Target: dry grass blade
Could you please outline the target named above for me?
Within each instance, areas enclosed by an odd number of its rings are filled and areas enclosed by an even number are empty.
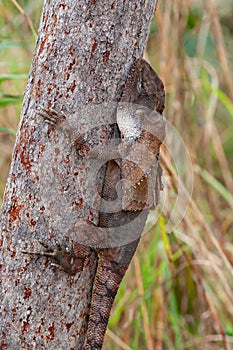
[[[182,250],[185,257],[189,266],[190,266],[197,280],[197,281],[201,287],[205,298],[209,306],[212,313],[214,319],[221,335],[225,350],[230,350],[226,341],[226,336],[223,329],[221,322],[218,316],[218,314],[204,285],[202,279],[200,275],[196,269],[192,261],[188,255],[184,250],[182,246],[180,244],[180,249]]]
[[[142,280],[142,276],[141,271],[140,264],[137,252],[136,252],[133,260],[134,264],[135,271],[136,275],[137,284],[139,293],[139,297],[141,298],[141,307],[142,311],[143,325],[145,333],[146,341],[148,350],[153,350],[154,348],[152,340],[151,332],[149,324],[149,319],[146,304],[144,298],[144,289]]]
[[[19,11],[25,18],[28,23],[29,26],[34,36],[35,39],[37,36],[37,32],[34,26],[32,21],[25,11],[23,9],[16,0],[11,0],[11,1]]]
[[[114,334],[111,330],[107,329],[106,335],[111,339],[112,339],[114,343],[118,345],[122,350],[133,350],[133,349],[123,342],[119,337]]]
[[[232,101],[233,99],[233,86],[232,73],[230,68],[229,61],[226,48],[225,47],[222,30],[219,19],[215,4],[213,0],[207,0],[209,1],[205,1],[205,6],[207,6],[208,10],[209,10],[211,19],[213,23],[216,39],[216,46],[218,51],[224,74],[224,76],[229,92],[229,94],[231,98]]]

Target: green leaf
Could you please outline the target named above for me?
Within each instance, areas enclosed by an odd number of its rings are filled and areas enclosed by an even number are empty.
[[[25,79],[29,76],[26,74],[16,74],[10,73],[12,74],[0,74],[0,83],[7,80],[14,79]]]
[[[204,180],[218,192],[229,204],[233,209],[233,197],[229,191],[228,191],[224,185],[223,185],[208,172],[206,170],[198,169],[198,171]]]
[[[0,132],[3,132],[13,134],[15,135],[17,133],[15,131],[7,128],[3,127],[0,126]]]
[[[16,104],[21,102],[21,96],[12,95],[8,94],[0,93],[0,108],[3,107],[4,107],[11,104]]]
[[[225,107],[228,111],[230,114],[232,118],[233,116],[233,104],[232,102],[225,93],[221,90],[216,88],[212,88],[212,90],[216,96],[217,96],[219,100]]]

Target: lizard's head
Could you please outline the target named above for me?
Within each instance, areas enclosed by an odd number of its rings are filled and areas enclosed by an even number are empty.
[[[163,109],[164,111],[165,95],[164,87],[163,83],[157,74],[150,66],[147,62],[143,60],[138,62],[139,66],[137,79],[136,82],[136,87],[138,94],[137,99],[137,103],[151,109],[155,110],[162,115]],[[143,62],[143,64],[140,63]]]
[[[126,83],[121,96],[121,102],[126,102],[141,105],[153,110],[155,110],[162,115],[163,109],[164,111],[165,95],[164,87],[163,83],[157,74],[144,59],[141,58],[135,61],[132,66],[129,72]]]

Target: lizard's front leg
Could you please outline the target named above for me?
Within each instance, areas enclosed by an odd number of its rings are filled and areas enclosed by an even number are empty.
[[[74,242],[71,250],[67,246],[64,250],[60,244],[56,242],[56,248],[51,247],[43,241],[39,240],[39,242],[45,249],[45,251],[31,251],[23,250],[22,253],[30,255],[45,256],[54,259],[56,263],[52,263],[51,266],[54,266],[66,272],[71,275],[75,274],[82,271],[85,261],[86,257],[90,254],[90,248],[84,245]]]

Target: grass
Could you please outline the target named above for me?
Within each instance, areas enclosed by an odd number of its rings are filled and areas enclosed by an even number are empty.
[[[225,2],[206,0],[175,1],[165,0],[160,2],[152,27],[146,54],[147,58],[160,74],[166,86],[166,104],[165,115],[183,140],[191,159],[191,167],[184,163],[182,157],[184,148],[175,135],[173,147],[164,147],[161,154],[163,164],[165,188],[157,225],[154,224],[154,213],[150,214],[147,230],[119,291],[110,321],[104,349],[119,350],[141,349],[156,350],[194,350],[223,349],[228,350],[233,348],[233,216],[232,212],[233,200],[233,85],[232,78],[233,48],[232,29],[229,25],[232,21],[233,0],[229,0]],[[10,165],[11,156],[25,87],[35,41],[35,29],[38,25],[42,3],[21,0],[21,8],[15,0],[5,2],[1,0],[0,5],[1,42],[0,48],[0,196],[2,197]],[[174,222],[168,227],[172,207],[175,211]],[[192,173],[194,177],[193,194],[190,185]],[[178,192],[182,194],[180,202],[176,202]],[[177,143],[182,148],[175,150]],[[185,209],[185,215],[181,221]]]

